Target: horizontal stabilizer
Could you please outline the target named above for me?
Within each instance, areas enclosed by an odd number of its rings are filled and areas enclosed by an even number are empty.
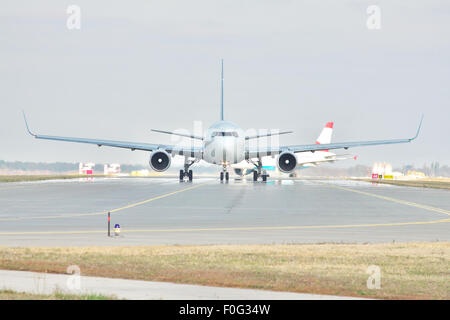
[[[199,136],[188,134],[177,133],[168,131],[159,130],[155,129],[151,129],[151,131],[161,133],[174,135],[186,137],[194,139],[203,140],[204,140],[204,137],[200,136]]]

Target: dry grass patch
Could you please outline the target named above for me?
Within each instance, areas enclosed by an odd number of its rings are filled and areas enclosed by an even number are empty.
[[[0,290],[0,300],[115,300],[116,298],[111,296],[107,296],[99,294],[85,294],[83,295],[69,294],[56,291],[51,294],[37,294],[22,292],[18,292],[11,290],[5,289],[7,290]]]
[[[416,187],[430,188],[445,189],[450,189],[450,179],[446,179],[444,178],[440,179],[436,178],[437,179],[428,179],[406,180],[382,180],[362,179],[360,180],[373,183],[388,184],[401,186]]]
[[[108,177],[104,175],[86,175],[70,174],[68,175],[0,175],[0,182],[15,182],[32,181],[55,180],[59,180],[74,179],[80,178],[103,177]]]
[[[450,299],[450,243],[437,243],[384,244],[323,244],[259,245],[170,246],[120,247],[32,248],[0,248],[0,268],[4,269],[37,271],[55,273],[64,273],[67,266],[75,264],[80,266],[83,275],[184,283],[231,287],[240,287],[284,291],[373,297],[377,298]],[[382,286],[380,290],[367,289],[366,282],[369,276],[366,272],[368,265],[378,265],[382,270]]]

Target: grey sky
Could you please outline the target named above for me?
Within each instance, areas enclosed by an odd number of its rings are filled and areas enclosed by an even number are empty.
[[[150,128],[173,130],[181,128],[191,129],[194,120],[202,120],[205,127],[219,118],[220,59],[225,58],[225,118],[245,128],[274,128],[294,130],[294,134],[283,136],[280,143],[292,144],[313,143],[326,121],[335,121],[334,141],[399,138],[413,136],[421,113],[425,114],[423,130],[417,142],[405,145],[356,148],[351,151],[359,155],[359,162],[346,162],[345,165],[370,164],[376,161],[388,161],[396,165],[411,163],[418,165],[435,160],[450,164],[450,2],[446,1],[213,1],[16,1],[2,1],[0,5],[0,159],[31,161],[79,161],[141,163],[148,162],[148,153],[59,142],[35,140],[26,134],[21,114],[22,109],[26,110],[32,130],[48,134],[136,141],[170,143],[170,137],[150,132]],[[68,31],[66,9],[71,3],[81,6],[81,30]],[[366,28],[367,7],[373,4],[381,7],[381,30],[371,31]]]

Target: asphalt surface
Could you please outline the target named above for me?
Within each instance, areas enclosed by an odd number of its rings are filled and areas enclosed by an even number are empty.
[[[352,297],[295,293],[248,289],[228,288],[194,285],[121,279],[82,276],[78,277],[69,275],[15,271],[0,270],[0,290],[9,289],[18,292],[24,292],[36,294],[52,294],[56,291],[74,294],[103,294],[107,296],[114,296],[120,299],[147,300],[151,299],[178,300],[280,300],[338,300],[359,299]]]
[[[99,178],[92,180],[58,180],[38,182],[0,183],[0,245],[11,246],[135,245],[172,244],[228,244],[332,242],[359,243],[369,242],[450,241],[450,191],[444,190],[393,186],[354,181],[310,180],[273,180],[268,183],[232,180],[228,183],[221,183],[216,179],[197,179],[192,183],[180,183],[174,178]],[[121,232],[119,237],[107,237],[107,211],[111,212],[111,234],[115,223],[121,224]]]

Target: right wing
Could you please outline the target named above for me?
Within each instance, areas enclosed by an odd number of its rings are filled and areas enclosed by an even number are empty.
[[[347,150],[348,148],[364,146],[369,146],[382,145],[404,143],[408,143],[416,139],[419,134],[421,128],[423,117],[422,115],[419,126],[416,133],[414,137],[405,139],[380,140],[368,141],[343,142],[323,144],[313,144],[299,145],[281,146],[276,148],[270,147],[262,148],[258,147],[256,148],[252,148],[246,147],[245,159],[258,158],[264,156],[276,155],[286,151],[295,153],[304,152],[312,152],[324,150],[343,149]]]
[[[179,146],[171,145],[155,144],[135,142],[120,141],[97,139],[84,138],[68,137],[59,136],[41,135],[33,133],[29,128],[26,117],[24,112],[24,118],[26,126],[28,133],[37,139],[41,139],[59,141],[93,144],[99,146],[99,147],[104,146],[115,147],[129,149],[132,151],[136,150],[151,151],[161,149],[165,151],[174,155],[181,155],[185,156],[198,158],[202,158],[203,152],[203,148],[199,147],[194,147],[188,148]]]

